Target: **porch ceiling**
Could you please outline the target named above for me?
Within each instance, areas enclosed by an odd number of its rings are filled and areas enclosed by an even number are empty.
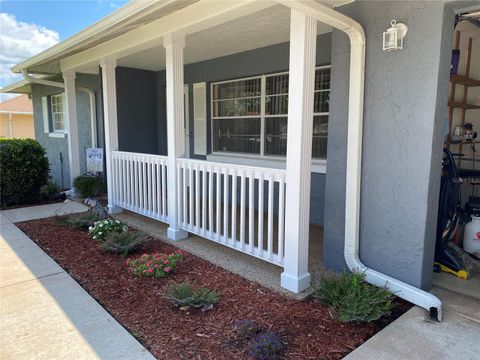
[[[188,64],[241,52],[289,41],[290,9],[281,5],[276,5],[250,15],[238,18],[234,20],[196,33],[191,34],[186,37],[186,46],[184,51],[185,63]],[[157,71],[165,69],[165,51],[161,43],[158,46],[118,59],[118,65],[128,67]],[[331,32],[331,27],[327,25],[318,23],[318,34]]]

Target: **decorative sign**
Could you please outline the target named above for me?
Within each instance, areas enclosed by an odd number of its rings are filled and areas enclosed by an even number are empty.
[[[87,172],[93,173],[102,172],[103,170],[103,148],[87,148],[86,150],[86,154]]]

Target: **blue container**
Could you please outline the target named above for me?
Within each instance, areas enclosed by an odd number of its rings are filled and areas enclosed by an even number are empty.
[[[460,59],[460,49],[453,49],[452,52],[451,67],[450,74],[457,74],[458,70],[459,63]]]

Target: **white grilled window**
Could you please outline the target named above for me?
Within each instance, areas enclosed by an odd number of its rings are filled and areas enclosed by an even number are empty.
[[[65,130],[64,111],[64,99],[63,94],[60,94],[51,96],[51,104],[52,122],[53,132],[62,132]]]
[[[288,72],[281,73],[215,83],[211,85],[212,97],[212,140],[214,153],[239,153],[252,154],[267,157],[285,157],[287,148],[288,100]],[[313,129],[312,157],[325,160],[327,147],[330,82],[330,66],[316,68],[315,79]]]

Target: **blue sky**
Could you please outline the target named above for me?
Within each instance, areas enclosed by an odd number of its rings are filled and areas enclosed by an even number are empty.
[[[11,66],[33,56],[42,51],[69,37],[118,9],[129,1],[123,0],[65,0],[61,1],[55,0],[46,1],[38,0],[0,0],[0,87],[22,79],[21,75],[15,75],[8,70]],[[0,99],[4,100],[10,96],[1,94]]]

